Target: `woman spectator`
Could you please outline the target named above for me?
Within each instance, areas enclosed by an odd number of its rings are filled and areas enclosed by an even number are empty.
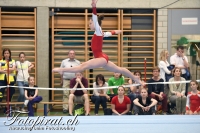
[[[95,115],[98,115],[99,107],[100,103],[102,106],[104,111],[105,108],[107,108],[107,99],[110,100],[110,98],[106,93],[107,89],[97,89],[103,87],[108,87],[108,83],[104,81],[106,80],[105,79],[103,75],[101,74],[100,74],[96,76],[96,82],[93,83],[93,88],[94,88],[93,92],[93,96],[91,98],[92,101],[95,105],[95,109],[94,111]]]
[[[7,48],[5,48],[2,53],[3,58],[4,59],[0,60],[0,86],[5,86],[9,85],[13,86],[15,83],[15,59],[14,61],[11,57],[11,50]],[[9,96],[6,97],[9,97],[9,101],[11,101],[12,97],[15,92],[15,88],[11,87],[9,87]],[[4,94],[5,90],[7,87],[3,88],[1,88],[0,91],[0,95],[2,95],[1,99],[0,97],[0,102],[2,101]],[[7,80],[8,78],[8,74],[7,76],[8,70],[8,65],[9,67],[9,81]],[[7,99],[6,100],[7,102]]]
[[[127,92],[129,99],[130,97],[131,103],[130,113],[131,111],[132,113],[133,105],[133,100],[137,97],[138,97],[139,94],[140,96],[141,89],[144,87],[142,86],[131,86],[128,91],[128,94]],[[140,79],[142,81],[141,71],[140,73],[140,71],[136,71],[135,70],[134,75]],[[128,82],[129,86],[130,85],[137,83],[131,79],[129,79]]]
[[[26,100],[25,101],[25,105],[29,106],[28,107],[28,116],[34,116],[34,113],[33,104],[38,103],[41,101],[42,101],[42,97],[40,96],[38,96],[38,89],[31,89],[31,87],[39,87],[36,85],[35,84],[34,77],[30,76],[28,79],[28,85],[26,84],[25,83],[24,87],[30,87],[30,88],[25,89],[25,96]]]
[[[29,73],[34,66],[33,64],[25,59],[25,53],[23,52],[22,51],[19,55],[19,57],[20,61],[16,61],[17,78],[17,84],[19,87],[19,93],[18,102],[24,102],[25,99],[24,94],[24,90],[23,86],[26,84],[28,84],[28,81]],[[21,111],[24,111],[24,107],[25,106],[21,105]],[[18,106],[18,110],[20,110],[19,108]]]
[[[137,98],[133,101],[134,103],[134,111],[135,115],[155,115],[155,106],[157,103],[157,101],[155,99],[148,97],[148,93],[146,89],[144,88],[142,89],[141,90],[141,95],[137,96],[139,97]]]
[[[160,54],[160,59],[159,57],[160,60],[159,65],[158,65],[160,69],[160,79],[161,77],[164,81],[165,82],[166,81],[165,74],[168,73],[166,74],[171,74],[171,71],[168,70],[169,65],[170,66],[167,60],[167,59],[169,56],[169,54],[167,50],[163,50]]]
[[[168,82],[171,77],[173,77],[172,74],[173,73],[169,70],[172,70],[168,68],[170,68],[169,62],[168,64],[167,58],[169,57],[169,52],[166,50],[162,50],[164,51],[161,51],[160,55],[160,59],[159,57],[160,61],[158,66],[160,69],[160,78],[161,78],[165,81],[163,82]],[[167,96],[169,92],[169,88],[168,85],[164,85],[164,92]]]
[[[200,114],[200,91],[198,91],[200,87],[199,86],[197,81],[196,80],[192,80],[190,83],[190,86],[192,91],[190,93],[189,91],[187,97],[186,110],[186,114],[189,115],[195,115]]]
[[[186,83],[177,83],[175,84],[169,84],[169,90],[170,88],[169,95],[169,101],[174,105],[176,105],[177,113],[180,114],[185,114],[186,97],[185,95],[186,87]],[[169,82],[177,82],[184,81],[186,80],[182,77],[181,76],[181,69],[177,67],[175,67],[174,70],[174,77],[169,80]]]
[[[119,86],[118,89],[118,95],[113,97],[113,99],[111,101],[111,106],[113,114],[114,115],[125,115],[129,112],[130,108],[131,101],[130,100],[127,96],[124,95],[125,91],[125,88],[123,86]]]

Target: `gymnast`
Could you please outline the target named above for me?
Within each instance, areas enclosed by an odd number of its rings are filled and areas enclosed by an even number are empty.
[[[188,92],[187,98],[186,109],[186,115],[195,115],[200,114],[200,91],[197,90],[200,88],[197,81],[195,80],[193,80],[190,82],[191,92]]]
[[[62,73],[65,72],[70,72],[74,73],[83,71],[87,69],[92,69],[102,67],[107,70],[113,72],[120,73],[130,78],[138,83],[142,85],[144,85],[144,82],[143,82],[137,77],[132,74],[128,69],[116,66],[113,62],[109,61],[109,59],[107,55],[102,52],[103,38],[104,37],[108,37],[112,35],[121,33],[123,31],[119,30],[114,30],[110,32],[102,32],[101,25],[101,21],[103,20],[103,16],[101,16],[97,17],[96,4],[98,0],[92,0],[92,19],[90,19],[89,26],[91,30],[95,30],[93,37],[92,36],[91,47],[92,51],[95,58],[81,64],[81,65],[69,68],[55,68],[51,71],[56,72]]]

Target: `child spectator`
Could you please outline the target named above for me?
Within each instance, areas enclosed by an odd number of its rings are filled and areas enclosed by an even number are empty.
[[[42,97],[40,96],[38,96],[38,89],[31,89],[32,86],[33,87],[37,87],[39,86],[35,85],[34,77],[32,76],[31,75],[28,79],[28,85],[24,85],[24,87],[30,87],[30,88],[26,88],[25,91],[25,98],[29,101],[27,102],[25,100],[25,106],[27,103],[28,108],[28,116],[34,116],[34,112],[33,105],[35,103],[40,103],[38,102],[42,101]]]

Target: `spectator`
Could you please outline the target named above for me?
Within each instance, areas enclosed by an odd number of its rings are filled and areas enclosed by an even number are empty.
[[[89,115],[89,98],[87,92],[87,90],[83,88],[89,88],[88,87],[88,80],[85,78],[84,78],[82,73],[80,72],[79,72],[75,74],[76,77],[72,79],[71,78],[70,84],[70,88],[72,88],[72,90],[70,90],[71,94],[69,96],[69,114],[70,116],[74,115],[72,113],[74,105],[74,103],[83,103],[85,104],[85,108],[86,112],[85,115]],[[82,90],[75,90],[78,88],[82,88],[84,89]]]
[[[96,82],[93,83],[93,88],[94,88],[93,92],[93,96],[91,98],[92,101],[95,105],[95,109],[94,111],[95,115],[98,115],[99,105],[101,104],[103,108],[103,111],[106,107],[107,109],[107,99],[110,100],[110,98],[106,93],[107,89],[97,89],[103,87],[108,87],[108,83],[106,82],[105,81],[104,76],[101,74],[100,74],[96,76]]]
[[[110,78],[109,77],[108,84],[110,86],[119,86],[124,84],[125,83],[124,76],[123,78],[122,74],[118,73],[114,73],[114,76]],[[114,89],[109,89],[107,92],[107,93],[111,98],[110,100],[112,100],[112,96],[113,97],[117,95],[118,93],[118,89],[116,88],[112,88]]]
[[[131,86],[128,91],[128,94],[127,92],[129,99],[130,97],[131,103],[130,113],[131,111],[132,113],[133,107],[133,100],[138,97],[139,94],[140,96],[141,88],[142,90],[143,86]],[[141,71],[140,73],[140,71],[136,71],[135,70],[134,75],[140,79],[142,81]],[[129,79],[128,82],[130,85],[135,84],[137,83],[131,79]]]
[[[170,92],[169,93],[169,101],[174,105],[176,105],[177,113],[180,114],[185,114],[186,97],[185,94],[186,87],[186,83],[178,83],[174,84],[169,84]],[[172,82],[177,82],[184,81],[186,80],[182,77],[181,76],[181,68],[175,67],[174,72],[174,77],[169,80],[169,83]]]
[[[130,108],[131,101],[130,100],[128,97],[124,95],[125,91],[125,88],[123,86],[119,86],[118,89],[118,95],[114,96],[112,100],[111,101],[111,106],[113,114],[114,115],[125,115],[129,112]]]
[[[68,58],[63,60],[60,66],[60,68],[68,68],[80,65],[80,61],[76,60],[75,57],[75,52],[74,50],[70,50],[68,53]],[[63,88],[69,88],[70,84],[70,80],[74,78],[75,78],[75,73],[71,73],[63,72],[61,75],[61,84]],[[63,102],[68,102],[69,100],[69,94],[70,94],[69,90],[63,90]],[[67,113],[68,111],[68,104],[63,104],[63,113]]]
[[[2,53],[3,58],[4,59],[0,60],[0,86],[7,86],[8,84],[12,86],[15,84],[15,59],[14,61],[11,57],[11,50],[7,48],[5,48]],[[15,92],[15,88],[11,87],[9,87],[9,96],[6,96],[9,97],[9,101],[11,101],[12,97]],[[1,99],[0,97],[0,102],[2,101],[4,94],[5,90],[7,87],[3,88],[0,88],[0,95],[2,95]],[[7,80],[8,76],[7,78],[8,68],[8,62],[9,64],[9,81]],[[6,97],[6,102],[7,100],[7,99]]]
[[[38,89],[31,89],[32,86],[33,87],[37,87],[39,86],[35,85],[35,81],[34,77],[30,76],[28,79],[28,84],[25,84],[24,87],[30,87],[30,88],[26,88],[25,91],[25,97],[27,101],[28,99],[28,103],[26,102],[25,101],[25,105],[28,104],[27,107],[28,105],[28,112],[29,110],[28,115],[29,116],[34,116],[34,112],[33,105],[36,103],[40,103],[38,102],[42,101],[42,97],[40,96],[38,96]]]
[[[189,67],[188,60],[187,56],[184,55],[184,47],[182,46],[178,46],[177,49],[176,53],[170,57],[170,63],[173,65],[175,65],[175,67],[179,67],[181,70],[182,75],[180,76],[182,77],[186,80],[188,80],[191,78],[187,75],[190,75],[186,72],[190,72],[188,71]],[[187,83],[186,85],[186,88],[185,95],[187,95],[188,87]]]
[[[19,93],[18,102],[24,102],[25,98],[25,96],[24,91],[25,93],[23,86],[26,84],[28,84],[28,81],[29,73],[34,66],[32,63],[25,59],[25,53],[23,52],[22,51],[19,55],[20,61],[16,61],[16,65],[17,77],[17,85],[19,86],[18,90],[19,88]],[[25,111],[24,109],[24,105],[21,105],[21,111]],[[20,107],[18,107],[18,110],[20,110]]]
[[[133,101],[134,103],[134,111],[135,115],[155,115],[155,106],[157,103],[157,101],[155,99],[151,98],[148,97],[148,95],[147,90],[143,88],[141,91],[141,95],[137,96],[139,97],[137,98]]]
[[[157,101],[161,101],[162,103],[162,108],[163,114],[166,114],[167,110],[167,97],[164,93],[164,84],[156,84],[158,82],[164,82],[164,80],[163,79],[159,77],[160,73],[160,71],[159,67],[154,67],[153,70],[153,77],[147,82],[150,83],[149,85],[148,83],[148,93],[150,97],[157,100]],[[152,83],[156,83],[154,84],[150,84]]]
[[[187,97],[186,112],[187,115],[195,115],[200,114],[200,91],[198,91],[200,87],[199,86],[197,81],[196,80],[192,80],[190,83],[191,89],[192,91],[188,93]]]

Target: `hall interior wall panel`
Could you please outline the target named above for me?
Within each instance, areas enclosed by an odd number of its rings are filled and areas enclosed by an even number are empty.
[[[4,7],[0,8],[0,43],[1,43],[0,47],[0,51],[3,51],[4,48],[9,48],[11,51],[12,55],[12,59],[16,60],[14,61],[19,61],[19,53],[23,51],[26,55],[26,60],[30,61],[34,66],[34,67],[30,73],[31,76],[37,77],[37,66],[36,61],[37,63],[36,46],[37,48],[36,39],[36,33],[37,35],[36,26],[36,8],[33,8],[25,9],[22,12],[20,8],[13,8],[11,7],[7,8]],[[18,89],[17,87],[12,101],[17,101],[18,96],[19,94]],[[36,81],[36,77],[35,80],[36,85]]]

